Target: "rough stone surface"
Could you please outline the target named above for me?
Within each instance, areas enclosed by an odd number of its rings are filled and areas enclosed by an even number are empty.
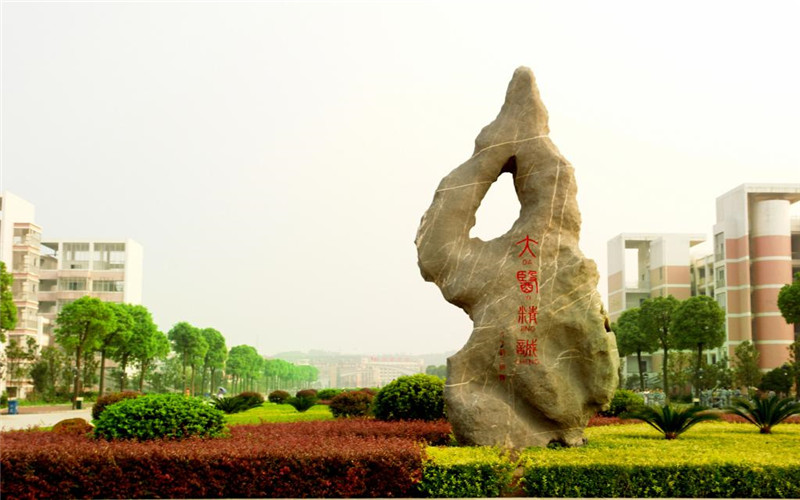
[[[548,117],[530,68],[516,69],[499,116],[478,134],[473,156],[442,179],[432,203],[422,219],[416,241],[422,277],[437,284],[447,301],[464,309],[475,326],[465,346],[448,360],[448,375],[445,390],[448,418],[460,443],[471,445],[491,445],[515,448],[546,445],[555,441],[571,447],[585,443],[583,429],[591,416],[609,402],[618,381],[618,353],[597,288],[599,276],[594,262],[585,258],[578,247],[580,220],[573,167],[565,160],[548,136]],[[522,210],[508,233],[489,241],[469,237],[477,209],[488,190],[502,172],[510,172]]]
[[[60,434],[66,434],[83,435],[91,432],[94,428],[94,426],[82,418],[71,418],[69,419],[61,420],[53,426],[52,432]]]

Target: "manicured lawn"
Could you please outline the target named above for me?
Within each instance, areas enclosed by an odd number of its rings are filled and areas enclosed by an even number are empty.
[[[316,405],[305,412],[301,413],[296,411],[293,407],[287,404],[278,404],[266,402],[260,407],[243,412],[234,414],[226,415],[226,420],[228,424],[233,425],[244,424],[277,423],[311,421],[317,421],[334,420],[327,405]]]
[[[772,434],[760,434],[754,425],[719,422],[709,422],[696,425],[673,441],[664,440],[661,434],[645,424],[594,427],[585,429],[589,442],[585,447],[565,449],[528,449],[523,453],[524,458],[539,465],[569,464],[574,465],[598,464],[637,465],[698,465],[732,463],[745,463],[753,465],[800,466],[800,424],[782,424],[775,427]]]

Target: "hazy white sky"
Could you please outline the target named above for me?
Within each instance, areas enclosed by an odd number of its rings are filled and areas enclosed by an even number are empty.
[[[245,2],[2,2],[2,187],[34,203],[46,238],[134,238],[145,247],[144,302],[165,332],[178,320],[219,329],[231,345],[250,343],[266,354],[287,350],[328,349],[349,352],[433,352],[459,349],[470,335],[471,323],[462,311],[444,301],[435,285],[423,281],[416,266],[415,231],[440,179],[471,156],[474,138],[497,115],[514,68],[523,64],[533,69],[550,116],[551,138],[576,169],[583,222],[581,248],[601,268],[600,290],[606,295],[606,241],[621,232],[711,232],[716,197],[744,182],[800,182],[800,35],[798,2]],[[519,209],[507,178],[491,190],[473,235],[497,236],[509,227]]]

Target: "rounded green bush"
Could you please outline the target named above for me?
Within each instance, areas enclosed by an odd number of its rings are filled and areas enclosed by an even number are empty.
[[[205,437],[215,437],[221,435],[225,429],[224,424],[224,413],[214,408],[198,398],[192,398],[178,394],[147,395],[136,399],[127,399],[107,407],[95,424],[94,436],[105,439],[130,439],[141,440],[166,439],[181,439],[194,436]]]
[[[268,401],[272,403],[280,404],[284,404],[291,396],[287,391],[280,390],[276,390],[271,392],[268,396]]]
[[[330,403],[330,410],[335,418],[346,417],[360,417],[369,415],[374,397],[367,392],[361,391],[349,391],[340,393],[333,398]]]
[[[443,394],[444,382],[440,377],[422,374],[416,375],[399,377],[380,390],[374,399],[374,413],[377,418],[383,420],[436,420],[444,418],[444,398]]]
[[[92,408],[92,419],[97,420],[107,407],[124,399],[131,399],[140,397],[142,394],[135,391],[125,391],[123,392],[116,392],[107,394],[98,398]]]
[[[338,395],[344,392],[344,391],[340,389],[330,388],[320,390],[317,394],[317,397],[321,400],[331,400]]]
[[[626,412],[633,411],[636,407],[644,405],[644,397],[632,391],[625,389],[617,389],[613,396],[608,410],[600,412],[601,415],[611,417],[615,417]]]

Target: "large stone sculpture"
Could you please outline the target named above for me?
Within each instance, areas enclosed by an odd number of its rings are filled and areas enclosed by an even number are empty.
[[[464,309],[475,325],[466,345],[448,360],[448,374],[445,390],[448,417],[460,443],[472,445],[495,445],[510,448],[545,445],[555,441],[572,447],[586,442],[582,432],[589,418],[608,402],[617,384],[618,353],[597,288],[598,274],[594,262],[585,258],[578,247],[580,220],[573,169],[548,137],[548,116],[529,68],[516,69],[498,117],[478,134],[473,156],[442,179],[432,203],[422,219],[416,241],[422,277],[438,285],[447,301]],[[506,234],[487,242],[469,236],[478,207],[488,190],[502,172],[510,172],[521,207],[519,217]]]

